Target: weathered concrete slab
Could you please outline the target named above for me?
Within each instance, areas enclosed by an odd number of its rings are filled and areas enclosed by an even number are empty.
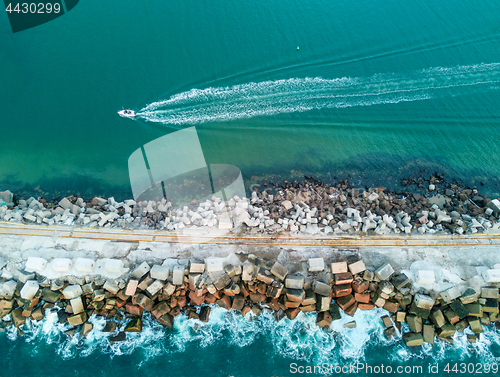
[[[67,258],[56,258],[51,262],[51,266],[53,270],[57,272],[68,273],[71,271],[73,264],[72,260]]]
[[[223,267],[224,260],[223,258],[219,258],[211,257],[206,259],[206,269],[208,273],[220,272],[224,271],[224,265]]]
[[[433,270],[418,270],[415,275],[415,282],[420,285],[430,285],[434,284],[435,280],[435,274]]]
[[[483,272],[482,275],[483,278],[486,283],[499,283],[500,281],[500,269],[491,269]]]
[[[45,270],[47,264],[47,260],[43,258],[35,257],[29,257],[26,262],[25,267],[25,268],[28,272],[32,272],[37,271],[35,272],[40,272]]]
[[[123,273],[124,267],[123,261],[118,259],[108,259],[105,264],[105,268],[106,272],[115,274],[119,274]]]
[[[74,265],[76,271],[77,271],[81,273],[92,273],[94,269],[95,265],[95,261],[91,259],[87,258],[77,258]]]

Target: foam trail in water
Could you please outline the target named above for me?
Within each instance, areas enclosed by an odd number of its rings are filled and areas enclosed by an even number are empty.
[[[380,74],[369,77],[327,79],[319,78],[295,78],[273,81],[255,82],[227,87],[196,89],[174,95],[168,99],[152,103],[141,110],[137,116],[147,121],[168,124],[195,124],[212,121],[223,121],[284,113],[301,112],[317,109],[392,104],[407,101],[415,101],[461,95],[477,91],[495,90],[500,82],[500,63],[490,63],[448,68],[444,67],[431,68],[418,71],[406,76],[394,74]]]

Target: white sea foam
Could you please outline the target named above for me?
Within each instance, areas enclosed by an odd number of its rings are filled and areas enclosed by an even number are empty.
[[[168,99],[152,103],[141,110],[138,116],[148,121],[166,124],[194,124],[212,121],[226,121],[238,119],[331,108],[340,108],[389,104],[396,104],[402,102],[427,100],[432,98],[451,97],[481,90],[494,90],[500,81],[500,63],[493,63],[453,67],[435,67],[413,72],[405,76],[394,74],[379,74],[369,77],[349,77],[330,79],[318,78],[294,78],[272,81],[254,82],[224,87],[211,87],[203,89],[193,89],[172,96]]]
[[[399,364],[412,359],[429,359],[435,362],[450,359],[451,353],[456,361],[474,357],[490,362],[500,363],[500,356],[495,354],[494,349],[500,347],[500,332],[492,327],[485,327],[485,333],[480,336],[476,345],[467,342],[466,335],[470,330],[454,335],[454,345],[439,341],[432,346],[425,344],[421,348],[410,349],[405,346],[400,333],[393,339],[387,340],[383,332],[381,316],[388,313],[381,309],[375,309],[371,311],[357,311],[353,318],[343,314],[341,319],[333,322],[328,332],[316,326],[316,315],[312,313],[300,313],[294,321],[284,319],[277,323],[272,314],[265,310],[257,317],[251,313],[244,318],[238,313],[213,306],[208,324],[197,320],[188,320],[185,315],[176,316],[173,330],[166,328],[151,318],[150,314],[146,313],[143,318],[143,329],[141,333],[127,333],[127,341],[110,344],[109,334],[101,331],[105,327],[106,319],[91,316],[89,320],[95,327],[84,339],[79,333],[72,338],[67,337],[63,332],[69,329],[68,324],[60,324],[56,313],[50,313],[40,322],[28,321],[22,339],[18,335],[17,330],[11,327],[7,331],[7,338],[13,341],[23,340],[31,345],[35,353],[39,344],[55,344],[59,357],[66,359],[78,356],[85,357],[97,352],[114,356],[130,354],[136,351],[141,351],[143,362],[162,355],[184,352],[189,345],[204,348],[222,344],[234,347],[249,347],[259,339],[265,339],[275,353],[292,360],[318,364],[323,363],[338,364],[347,362],[364,362],[369,357],[370,349],[376,348],[391,350],[388,354],[389,362]],[[357,328],[343,328],[344,323],[356,320]],[[119,323],[116,331],[123,330],[125,323]],[[403,323],[403,331],[408,331],[407,325]]]

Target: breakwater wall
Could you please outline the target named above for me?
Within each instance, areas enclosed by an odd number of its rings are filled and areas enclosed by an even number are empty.
[[[103,331],[110,333],[110,342],[125,341],[128,332],[140,332],[142,328],[141,316],[147,311],[159,322],[166,326],[173,327],[177,315],[185,315],[191,320],[208,322],[213,304],[228,310],[238,311],[243,315],[260,315],[263,310],[271,311],[277,322],[286,318],[293,320],[302,312],[315,312],[317,316],[316,325],[326,329],[344,313],[353,317],[357,311],[370,310],[376,307],[385,309],[387,313],[380,318],[386,336],[390,338],[400,333],[408,347],[439,341],[453,342],[455,333],[464,334],[470,342],[476,342],[484,326],[499,326],[499,302],[500,268],[497,250],[487,250],[488,257],[482,261],[492,265],[479,267],[465,266],[463,277],[455,275],[456,270],[444,268],[445,258],[432,251],[434,263],[415,260],[416,255],[422,252],[392,256],[392,251],[381,257],[373,250],[362,253],[354,250],[322,250],[323,256],[311,256],[311,250],[281,251],[250,253],[246,250],[234,250],[225,257],[174,259],[156,259],[155,263],[142,261],[138,255],[133,259],[100,258],[96,259],[79,252],[80,257],[46,259],[42,256],[50,251],[50,245],[46,245],[25,260],[3,262],[0,289],[0,327],[15,326],[21,334],[26,323],[42,320],[48,311],[57,312],[59,322],[68,324],[67,336],[85,336],[94,329],[88,319],[92,315],[107,317],[107,323]],[[413,268],[400,268],[413,259]],[[354,318],[344,326],[357,326]],[[35,244],[32,239],[24,242]],[[145,255],[147,247],[141,250]],[[451,253],[458,259],[460,255]]]
[[[182,232],[186,229],[193,230],[235,232],[249,234],[286,232],[292,234],[323,235],[349,235],[434,234],[438,233],[458,235],[500,231],[500,200],[484,197],[476,188],[467,188],[446,182],[440,178],[432,177],[429,181],[415,180],[416,188],[402,192],[392,192],[383,188],[353,188],[346,182],[332,185],[313,180],[269,186],[263,191],[253,191],[250,198],[234,197],[224,201],[216,197],[192,201],[186,205],[176,205],[164,198],[154,201],[126,200],[120,203],[111,198],[106,199],[97,197],[88,201],[74,196],[48,201],[43,198],[16,199],[10,191],[0,192],[0,220],[45,225],[63,225],[96,228],[155,229],[171,232]]]

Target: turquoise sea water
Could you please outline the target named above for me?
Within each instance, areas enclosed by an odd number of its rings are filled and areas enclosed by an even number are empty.
[[[500,195],[499,181],[500,173],[500,2],[492,0],[470,2],[389,0],[353,1],[197,1],[105,2],[83,0],[65,16],[35,28],[12,35],[5,13],[0,14],[0,110],[1,118],[0,189],[23,190],[52,194],[69,192],[87,195],[131,197],[127,161],[131,153],[149,141],[195,124],[208,163],[238,165],[248,186],[260,176],[289,176],[291,171],[330,176],[353,173],[363,182],[380,184],[421,169],[442,171],[473,184],[483,183],[491,195]],[[500,347],[497,330],[490,329],[478,345],[470,346],[459,336],[453,346],[441,343],[432,349],[408,350],[398,341],[385,342],[377,313],[357,313],[358,329],[327,333],[311,325],[313,318],[275,324],[268,316],[251,321],[217,311],[209,325],[199,328],[180,318],[173,331],[148,324],[143,335],[132,336],[127,344],[110,346],[104,337],[68,341],[49,320],[23,337],[0,333],[0,376],[30,375],[37,364],[37,375],[61,376],[66,374],[115,376],[167,372],[173,376],[197,375],[218,376],[291,376],[289,364],[314,365],[325,362],[343,365],[356,361],[377,365],[388,360],[393,367],[448,362],[498,362]],[[119,118],[115,113],[123,107],[139,111],[138,121]]]
[[[312,174],[336,175],[351,173],[374,177],[400,176],[417,167],[446,171],[451,176],[488,184],[492,192],[500,194],[497,180],[500,170],[498,147],[500,90],[499,2],[409,1],[286,1],[232,1],[218,4],[208,1],[153,1],[147,5],[129,0],[115,4],[86,0],[62,18],[13,35],[5,14],[0,15],[0,86],[0,109],[2,116],[0,167],[0,188],[31,189],[40,186],[41,192],[70,191],[88,195],[98,192],[104,195],[131,196],[127,162],[131,153],[149,141],[184,127],[196,125],[207,163],[225,163],[239,166],[248,186],[255,175],[290,175],[291,170]],[[143,111],[138,122],[118,117],[115,112],[123,107]],[[146,111],[164,100],[168,101],[153,112]]]

